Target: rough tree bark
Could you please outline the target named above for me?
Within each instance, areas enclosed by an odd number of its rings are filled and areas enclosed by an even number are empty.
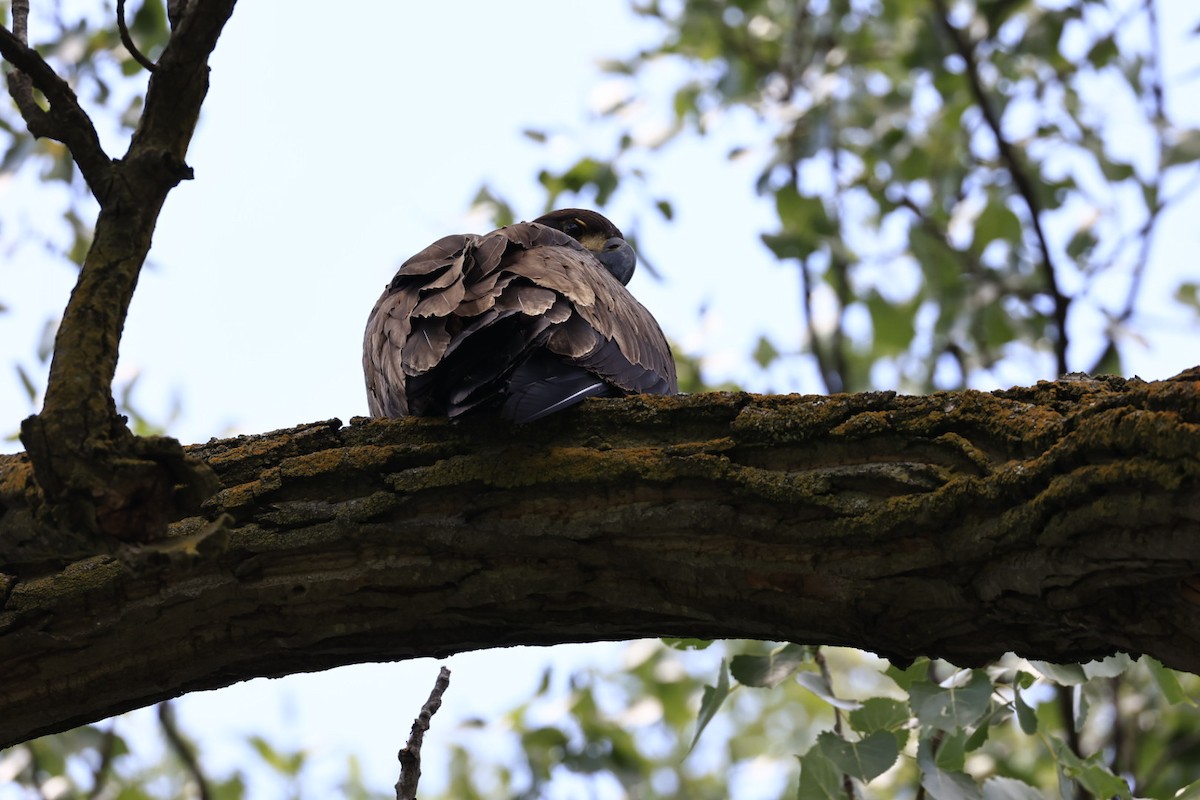
[[[142,120],[123,158],[109,158],[72,90],[26,42],[27,2],[13,1],[13,31],[0,27],[0,54],[12,64],[8,87],[31,132],[66,143],[100,206],[96,234],[60,327],[44,409],[21,427],[28,453],[0,459],[0,747],[190,691],[250,678],[486,647],[668,635],[756,638],[859,646],[899,658],[931,654],[974,665],[1009,650],[1050,660],[1077,661],[1119,650],[1151,653],[1174,667],[1200,671],[1200,456],[1200,372],[1151,384],[1117,379],[1064,381],[991,394],[968,392],[916,398],[883,393],[815,398],[717,395],[598,402],[514,434],[492,421],[417,420],[326,423],[183,449],[171,440],[135,439],[116,413],[110,392],[121,329],[162,203],[173,186],[191,175],[184,159],[208,85],[207,61],[236,0],[170,1],[171,36],[150,78]]]
[[[36,505],[37,513],[45,516],[62,552],[84,553],[112,541],[144,541],[161,535],[170,517],[192,510],[215,488],[214,477],[201,463],[186,457],[177,441],[164,437],[134,437],[116,411],[111,391],[125,319],[161,208],[172,188],[193,174],[184,160],[209,86],[208,60],[234,7],[236,0],[196,0],[172,16],[172,33],[147,84],[143,113],[124,156],[110,159],[73,90],[26,41],[29,1],[12,3],[13,31],[0,26],[0,54],[15,68],[7,74],[8,90],[33,136],[55,139],[66,145],[99,206],[94,235],[57,332],[42,412],[23,421],[20,436],[28,451],[44,501]],[[35,99],[34,88],[41,92],[49,107],[43,109]]]
[[[1152,654],[1174,667],[1200,671],[1200,610],[1188,580],[1200,570],[1200,370],[1167,381],[1067,380],[997,393],[963,392],[911,398],[888,393],[816,397],[721,394],[595,402],[514,435],[491,420],[454,423],[433,419],[332,421],[190,448],[222,481],[202,516],[178,520],[164,540],[55,567],[35,561],[38,521],[30,467],[24,455],[0,458],[0,599],[0,662],[6,666],[0,701],[0,745],[72,726],[188,691],[350,663],[436,656],[474,648],[662,636],[737,637],[858,646],[900,659],[926,654],[975,665],[1009,651],[1053,661],[1080,661],[1118,651]]]

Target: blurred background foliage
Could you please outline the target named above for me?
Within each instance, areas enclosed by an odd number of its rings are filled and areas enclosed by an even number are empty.
[[[763,165],[748,192],[773,198],[777,223],[761,239],[780,262],[801,275],[804,342],[761,341],[749,357],[764,367],[780,359],[809,359],[829,393],[896,385],[913,392],[962,388],[1001,363],[1014,364],[1033,380],[1073,370],[1121,373],[1123,353],[1149,318],[1138,302],[1163,214],[1197,186],[1200,132],[1174,121],[1171,108],[1186,94],[1164,77],[1157,3],[1116,0],[887,0],[683,0],[634,3],[631,12],[659,23],[657,45],[602,65],[618,88],[603,114],[614,135],[611,149],[538,174],[549,208],[632,196],[639,207],[671,220],[673,199],[648,194],[656,152],[749,115],[754,133],[727,154]],[[500,718],[477,721],[426,743],[452,752],[447,798],[540,797],[822,797],[969,798],[1200,797],[1200,719],[1191,700],[1200,684],[1147,659],[1055,666],[1009,657],[980,670],[921,660],[902,669],[861,651],[755,642],[630,642],[623,670],[575,672],[565,695],[552,692],[549,672],[537,694]],[[158,717],[166,748],[160,764],[139,760],[110,722],[12,747],[0,755],[0,783],[13,797],[72,798],[246,797],[243,772],[215,780],[164,705]],[[128,135],[140,109],[144,74],[120,44],[110,2],[103,18],[53,6],[38,48],[93,110],[102,136]],[[60,191],[69,246],[45,242],[79,264],[89,244],[94,211],[68,153],[58,143],[31,140],[10,103],[0,108],[0,177],[33,170],[50,191]],[[249,744],[280,797],[304,797],[309,755],[254,738]],[[131,8],[131,34],[152,59],[167,39],[162,0],[147,0]],[[177,409],[152,422],[138,410],[131,378],[118,397],[140,433],[166,428]],[[475,200],[500,225],[519,218],[498,190],[484,185]],[[681,383],[688,392],[707,389],[698,357],[680,356]],[[349,798],[392,796],[365,786],[352,759],[340,789]],[[1,219],[8,241],[43,235],[18,213]],[[1197,280],[1183,279],[1175,301],[1200,312]],[[474,734],[487,731],[510,740],[503,752],[476,746]],[[14,367],[35,409],[38,391],[25,363]],[[53,320],[33,348],[39,364],[50,356]],[[676,75],[669,93],[643,94]]]

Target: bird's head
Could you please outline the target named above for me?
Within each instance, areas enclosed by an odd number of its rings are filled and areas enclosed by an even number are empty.
[[[534,222],[554,228],[574,238],[590,251],[599,262],[622,284],[627,284],[633,275],[638,257],[630,244],[625,240],[620,230],[608,219],[595,211],[570,208],[556,210],[537,218]]]

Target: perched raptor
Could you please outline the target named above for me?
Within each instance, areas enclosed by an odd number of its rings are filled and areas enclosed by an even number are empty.
[[[590,210],[560,209],[529,223],[514,224],[483,235],[463,234],[444,237],[404,262],[371,312],[365,332],[363,361],[370,413],[374,416],[446,415],[452,418],[475,411],[497,411],[514,422],[530,422],[594,396],[619,396],[636,393],[673,394],[679,390],[671,351],[655,319],[625,288],[635,269],[636,255],[619,230],[607,218]]]

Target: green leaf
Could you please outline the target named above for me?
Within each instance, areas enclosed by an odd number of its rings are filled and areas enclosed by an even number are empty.
[[[1132,797],[1128,784],[1121,778],[1113,774],[1100,760],[1104,757],[1102,751],[1085,760],[1076,755],[1065,742],[1058,738],[1050,736],[1051,747],[1057,760],[1057,766],[1061,774],[1070,779],[1076,781],[1095,796],[1109,798],[1118,797],[1128,800]]]
[[[1099,68],[1106,66],[1119,56],[1119,49],[1114,36],[1111,32],[1109,35],[1099,38],[1086,54],[1087,59],[1094,67]]]
[[[1005,777],[993,776],[985,781],[983,788],[983,800],[1043,800],[1044,796],[1038,789],[1020,780]]]
[[[814,745],[806,754],[800,757],[800,770],[798,800],[844,800],[842,785],[842,775],[834,764]]]
[[[828,216],[824,202],[820,197],[803,195],[793,186],[789,184],[776,191],[776,210],[784,231],[791,234],[817,240],[836,234],[836,228]]]
[[[816,747],[842,772],[867,783],[882,774],[892,767],[899,755],[899,748],[895,737],[889,732],[879,731],[859,741],[854,742],[848,741],[827,730],[818,737]]]
[[[972,249],[976,253],[980,253],[990,243],[998,240],[1007,242],[1015,246],[1019,243],[1022,235],[1022,226],[1016,214],[1010,209],[1001,198],[993,198],[983,209],[976,221]]]
[[[1081,665],[1075,664],[1058,665],[1042,661],[1030,660],[1029,663],[1048,680],[1063,686],[1075,686],[1083,683],[1089,678]]]
[[[1180,683],[1176,672],[1163,666],[1160,662],[1152,657],[1143,655],[1141,660],[1148,668],[1153,679],[1168,702],[1173,705],[1184,702],[1195,707],[1196,702],[1186,694]]]
[[[1167,149],[1163,166],[1164,168],[1193,162],[1200,159],[1200,129],[1191,129],[1180,132]]]
[[[1037,718],[1035,712],[1024,700],[1021,696],[1019,686],[1015,682],[1013,686],[1014,696],[1014,705],[1019,725],[1022,731],[1027,735],[1032,735],[1036,733],[1037,729]]]
[[[780,352],[766,336],[760,336],[757,344],[751,356],[761,368],[765,369],[780,356]]]
[[[987,741],[990,735],[994,722],[990,716],[975,728],[977,729],[965,740],[964,748],[966,752],[972,752],[983,746]]]
[[[1082,732],[1086,724],[1088,713],[1090,709],[1090,703],[1087,692],[1083,691],[1084,687],[1080,687],[1072,690],[1072,698],[1074,710],[1072,722],[1074,729],[1078,732]]]
[[[919,298],[914,298],[908,302],[898,303],[890,302],[877,292],[873,291],[866,298],[866,304],[872,320],[874,352],[880,356],[896,355],[907,351],[916,333],[915,323],[917,311],[920,305]]]
[[[1094,249],[1098,241],[1091,228],[1085,228],[1076,232],[1069,241],[1066,247],[1066,253],[1071,260],[1078,263],[1089,253]]]
[[[745,686],[773,688],[781,684],[794,673],[799,665],[809,660],[808,648],[793,644],[788,644],[766,656],[738,655],[733,658],[730,665],[730,672],[735,679]]]
[[[1082,665],[1084,673],[1088,678],[1113,678],[1125,673],[1134,662],[1126,653],[1118,653],[1100,660],[1092,661]]]
[[[706,649],[713,644],[713,640],[688,638],[662,638],[661,641],[667,646],[673,649],[686,651],[695,650],[702,650]]]
[[[851,711],[848,716],[849,723],[854,730],[862,734],[868,734],[883,730],[894,731],[906,725],[912,718],[907,703],[884,697],[872,697],[862,702],[861,708]]]
[[[1135,170],[1131,164],[1106,158],[1101,154],[1097,154],[1097,162],[1105,178],[1111,183],[1117,183],[1129,179],[1135,175]]]
[[[914,682],[910,688],[910,704],[922,725],[937,730],[951,732],[975,723],[989,708],[992,683],[983,670],[971,670],[969,679],[965,685],[941,687],[926,681]]]
[[[1200,800],[1200,781],[1196,781],[1178,790],[1171,800]]]
[[[31,378],[21,364],[15,365],[19,381],[29,401],[32,403],[36,401],[37,394],[37,390]]]
[[[252,736],[247,739],[252,747],[266,764],[282,776],[294,777],[304,768],[307,758],[307,753],[303,750],[299,750],[289,753],[278,750],[262,737],[258,736]]]
[[[896,683],[899,688],[907,692],[913,683],[924,679],[929,672],[929,660],[925,658],[919,658],[903,670],[893,664],[889,664],[884,673]]]
[[[936,765],[931,740],[923,737],[918,746],[918,762],[921,772],[921,784],[929,795],[937,800],[982,800],[982,793],[978,784],[967,774],[960,772],[943,770]]]
[[[814,672],[800,672],[795,676],[798,683],[834,707],[845,710],[853,710],[862,707],[860,702],[838,698],[833,693],[832,688],[821,674]]]
[[[960,729],[957,733],[944,736],[937,749],[934,761],[939,769],[951,772],[962,772],[964,768],[966,751],[965,742],[966,738],[965,732]],[[986,729],[986,725],[981,727]]]
[[[1183,282],[1177,287],[1173,298],[1178,302],[1200,312],[1200,284],[1193,282]]]
[[[719,673],[715,688],[705,685],[698,717],[696,730],[688,752],[694,748],[707,724],[713,719],[720,707],[728,696],[730,691],[729,676],[726,661],[722,659],[719,669]]]
[[[785,260],[790,258],[803,259],[816,250],[815,244],[810,237],[805,237],[789,234],[762,234],[760,238],[764,244],[778,260]]]

